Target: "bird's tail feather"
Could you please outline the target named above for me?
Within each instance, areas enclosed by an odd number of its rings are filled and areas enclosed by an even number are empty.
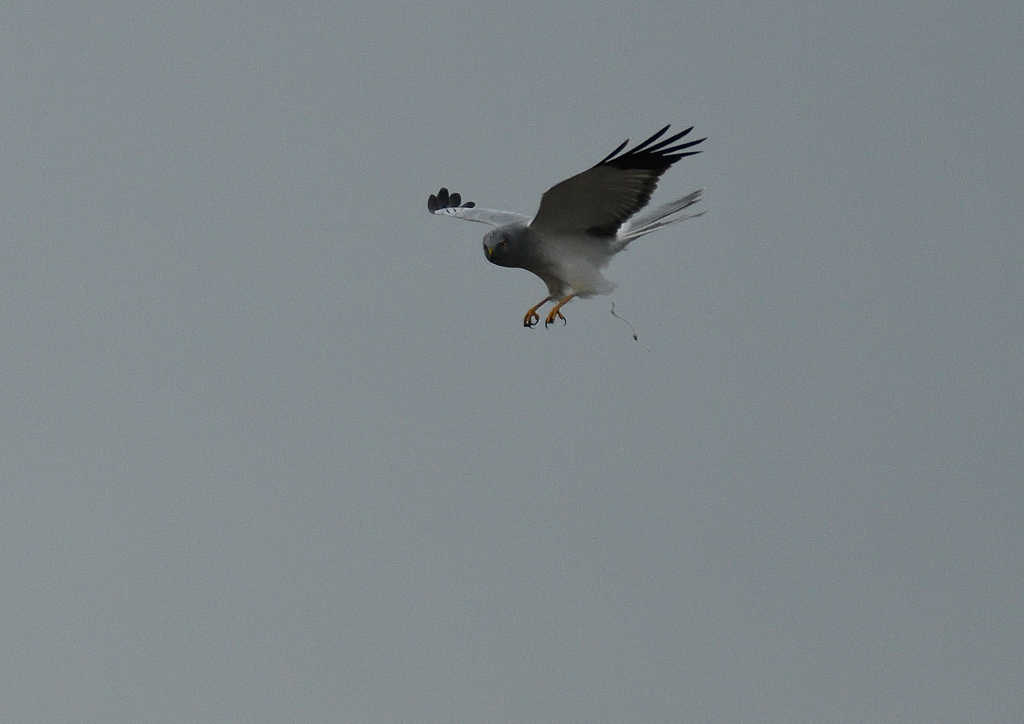
[[[679,214],[684,210],[696,204],[702,198],[703,188],[689,194],[682,198],[637,215],[626,222],[620,229],[618,235],[618,250],[625,248],[630,242],[663,227],[683,221],[690,218],[701,216],[704,212]]]

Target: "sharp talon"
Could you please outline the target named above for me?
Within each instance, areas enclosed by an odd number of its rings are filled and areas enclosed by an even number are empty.
[[[567,324],[566,318],[562,315],[560,311],[554,310],[552,314],[549,314],[548,318],[544,321],[546,329],[549,325],[554,323],[556,319],[560,319],[563,321],[563,325]]]
[[[556,319],[561,319],[564,325],[568,323],[560,310],[562,307],[577,295],[575,293],[566,297],[557,303],[550,311],[545,322],[545,327],[554,323]]]
[[[546,298],[536,305],[527,311],[524,317],[524,327],[531,328],[540,322],[540,317],[537,310],[550,299]]]

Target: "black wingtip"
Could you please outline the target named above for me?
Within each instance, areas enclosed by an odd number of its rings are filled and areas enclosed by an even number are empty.
[[[598,165],[604,164],[616,156],[622,149],[626,147],[629,142],[629,139],[627,139],[620,144],[620,145],[597,164]]]
[[[636,146],[630,153],[638,153],[647,147],[663,135],[670,128],[671,124],[668,124],[649,138]],[[657,148],[662,146],[666,143],[664,141],[651,149],[652,151]]]
[[[694,155],[700,151],[681,152],[703,142],[704,138],[677,145],[671,145],[693,131],[693,126],[662,140],[663,135],[669,130],[670,126],[666,126],[653,135],[633,148],[621,153],[629,141],[622,144],[596,165],[612,166],[623,169],[647,169],[664,171],[685,156]]]
[[[428,210],[432,213],[437,213],[439,210],[447,208],[475,208],[475,202],[467,202],[463,203],[460,193],[450,193],[446,187],[442,187],[435,196],[434,194],[429,195],[427,203]]]
[[[647,150],[651,152],[659,151],[673,144],[674,142],[690,133],[694,127],[692,126],[684,130],[661,141]],[[638,149],[634,149],[635,152]]]

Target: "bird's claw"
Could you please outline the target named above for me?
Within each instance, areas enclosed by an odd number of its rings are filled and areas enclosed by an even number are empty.
[[[524,316],[524,327],[531,328],[538,324],[540,320],[539,316],[535,310],[531,310]]]
[[[566,318],[562,314],[558,309],[552,311],[552,313],[548,315],[547,319],[545,321],[545,328],[554,323],[556,318],[563,320],[563,325],[567,324]]]

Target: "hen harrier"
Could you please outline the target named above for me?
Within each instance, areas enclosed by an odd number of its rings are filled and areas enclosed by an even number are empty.
[[[532,327],[540,321],[538,311],[546,302],[556,302],[545,319],[545,328],[557,319],[565,320],[560,309],[572,299],[610,293],[615,287],[600,271],[633,240],[661,228],[704,213],[680,213],[699,201],[703,190],[697,190],[680,199],[638,215],[648,203],[661,175],[681,158],[701,152],[688,150],[706,139],[676,143],[692,131],[693,126],[662,140],[668,125],[642,143],[624,152],[628,139],[593,167],[557,184],[544,193],[534,219],[512,212],[476,208],[473,202],[462,203],[461,196],[442,187],[437,195],[429,195],[428,208],[431,213],[481,222],[498,227],[484,235],[483,246],[487,259],[498,266],[524,268],[541,278],[547,286],[549,295],[526,312],[523,326]]]

